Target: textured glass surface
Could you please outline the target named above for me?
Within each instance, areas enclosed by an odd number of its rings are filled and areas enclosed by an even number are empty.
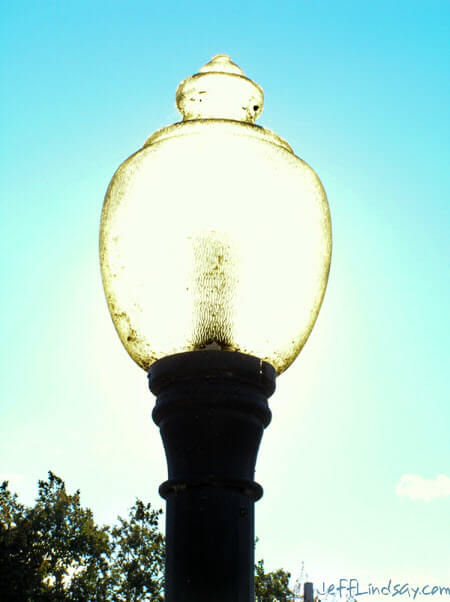
[[[308,337],[318,313],[327,282],[331,251],[331,232],[329,212],[325,192],[315,172],[291,152],[290,147],[273,133],[253,124],[219,119],[189,120],[161,130],[151,137],[143,148],[123,163],[114,175],[106,195],[102,216],[100,244],[102,274],[108,305],[119,336],[132,358],[146,371],[156,359],[178,352],[208,348],[235,350],[254,355],[271,363],[280,374],[295,359]]]

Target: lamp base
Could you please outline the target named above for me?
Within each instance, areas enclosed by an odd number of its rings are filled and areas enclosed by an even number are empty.
[[[262,496],[262,487],[253,481],[258,450],[264,429],[270,423],[271,415],[267,400],[275,389],[275,370],[271,365],[252,356],[236,352],[206,350],[178,354],[161,359],[151,366],[149,373],[150,389],[157,397],[152,419],[160,428],[168,465],[168,480],[160,486],[160,493],[166,500],[166,573],[165,602],[252,602],[254,598],[254,502]]]

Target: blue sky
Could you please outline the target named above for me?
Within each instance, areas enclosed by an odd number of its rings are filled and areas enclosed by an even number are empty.
[[[321,314],[307,345],[291,368],[278,379],[278,390],[271,402],[273,421],[265,434],[257,465],[257,478],[266,491],[256,510],[257,554],[271,568],[283,567],[297,574],[303,560],[310,579],[331,582],[341,577],[357,577],[362,584],[404,579],[418,584],[449,582],[449,496],[437,475],[450,476],[448,357],[449,156],[448,2],[426,1],[241,3],[179,2],[169,7],[159,2],[131,2],[4,2],[0,26],[1,78],[0,218],[2,226],[0,261],[2,331],[0,397],[0,470],[27,502],[34,498],[37,481],[51,469],[65,479],[70,489],[80,488],[83,502],[92,508],[100,521],[110,521],[140,497],[162,507],[156,488],[166,477],[162,445],[150,415],[153,403],[143,372],[128,358],[113,330],[104,300],[98,262],[98,228],[104,192],[118,164],[140,147],[151,132],[180,119],[173,101],[177,84],[218,53],[227,53],[265,92],[265,108],[257,123],[278,132],[319,175],[328,194],[333,222],[333,256],[329,284]]]

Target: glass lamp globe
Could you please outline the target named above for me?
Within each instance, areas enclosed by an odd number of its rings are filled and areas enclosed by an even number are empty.
[[[119,337],[132,359],[145,370],[162,357],[182,352],[209,349],[236,351],[255,356],[272,364],[279,375],[289,366],[303,347],[317,318],[327,283],[331,253],[331,224],[326,194],[318,177],[308,165],[294,154],[288,143],[271,131],[253,123],[263,110],[263,90],[225,55],[217,55],[194,75],[181,82],[176,93],[176,102],[184,120],[161,129],[148,138],[143,147],[121,164],[113,177],[106,194],[101,218],[100,251],[103,284],[109,309]]]

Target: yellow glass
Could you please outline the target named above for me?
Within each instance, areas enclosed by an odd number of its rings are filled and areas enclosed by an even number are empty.
[[[204,349],[234,350],[256,356],[272,364],[279,375],[289,366],[305,344],[317,317],[326,287],[331,257],[331,224],[326,194],[318,177],[306,163],[294,155],[289,145],[274,133],[253,123],[263,109],[263,92],[225,55],[217,55],[195,75],[180,84],[175,99],[184,119],[153,134],[139,151],[126,160],[115,173],[106,194],[101,220],[100,249],[103,283],[110,312],[121,341],[134,361],[146,370],[158,359],[179,352]]]

